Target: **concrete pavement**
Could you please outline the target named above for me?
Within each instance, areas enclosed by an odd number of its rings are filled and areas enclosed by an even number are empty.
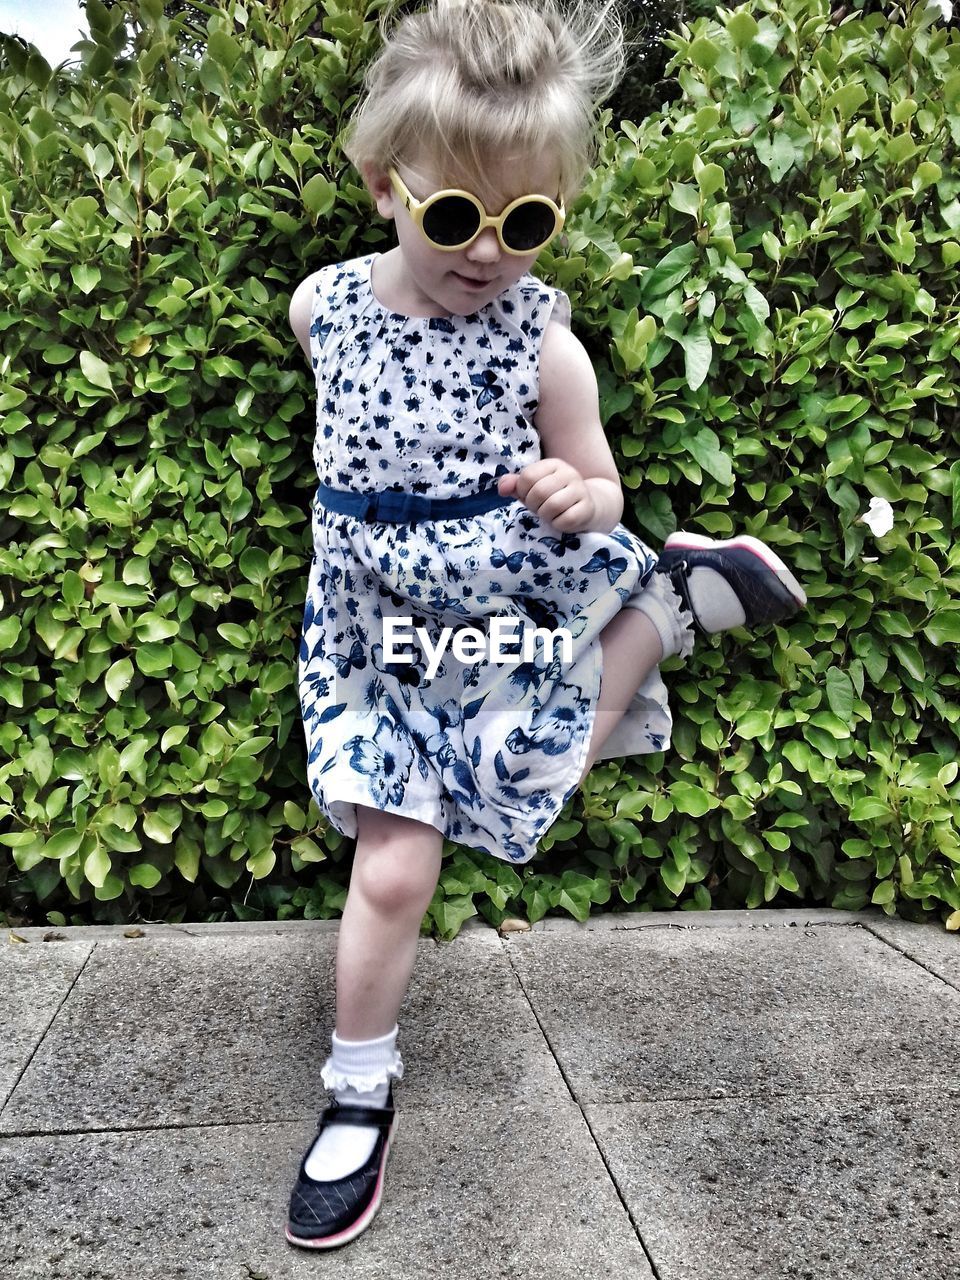
[[[873,911],[803,910],[649,913],[546,922],[503,938],[484,925],[469,924],[451,944],[424,940],[399,1022],[405,1079],[394,1088],[400,1121],[380,1212],[368,1232],[338,1251],[295,1250],[282,1237],[290,1189],[326,1098],[319,1075],[333,1025],[336,922],[3,930],[0,957],[0,1280],[281,1280],[320,1275],[392,1280],[625,1276],[643,1280],[955,1280],[960,1274],[960,1179],[956,1149],[960,1112],[960,939],[937,924],[915,925]]]

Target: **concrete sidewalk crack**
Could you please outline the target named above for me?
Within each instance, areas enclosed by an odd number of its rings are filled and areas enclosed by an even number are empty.
[[[645,1241],[641,1229],[622,1192],[618,1182],[579,1099],[576,1095],[567,1074],[554,1049],[549,1036],[513,962],[509,947],[502,937],[500,942],[518,986],[534,1017],[546,1045],[560,1073],[571,1099],[577,1107],[613,1188],[630,1223],[647,1260],[654,1280],[663,1280]]]
[[[929,974],[954,991],[960,992],[960,986],[933,970],[926,964],[908,952],[902,947],[876,930],[870,923],[864,923],[863,927],[880,941]]]
[[[28,1070],[44,1042],[58,1016],[70,997],[91,959],[97,946],[95,940],[91,946],[90,951],[75,975],[63,997],[54,1011],[32,1051],[27,1058],[0,1106],[0,1130],[2,1130],[3,1115],[21,1081]]]

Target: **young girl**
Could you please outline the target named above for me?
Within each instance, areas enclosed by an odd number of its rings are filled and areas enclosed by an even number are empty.
[[[568,296],[529,274],[539,253],[559,231],[594,157],[595,113],[623,68],[622,23],[611,0],[583,0],[565,16],[555,0],[435,0],[396,24],[367,75],[365,97],[343,148],[361,173],[381,215],[395,223],[397,247],[321,267],[294,291],[289,317],[317,381],[315,460],[320,483],[312,512],[313,557],[298,673],[311,789],[326,820],[357,844],[338,940],[335,1032],[321,1078],[334,1097],[303,1160],[292,1195],[286,1238],[298,1247],[329,1248],[348,1242],[368,1226],[380,1203],[386,1160],[396,1127],[391,1081],[402,1077],[397,1018],[415,960],[420,925],[438,881],[444,838],[516,863],[526,862],[596,759],[665,750],[672,722],[658,666],[665,656],[691,653],[694,622],[704,634],[784,618],[806,603],[802,588],[769,547],[747,536],[718,543],[693,534],[673,534],[659,558],[620,523],[624,497],[599,417],[597,383],[587,352],[571,331]],[[505,623],[505,657],[477,652],[476,641]]]

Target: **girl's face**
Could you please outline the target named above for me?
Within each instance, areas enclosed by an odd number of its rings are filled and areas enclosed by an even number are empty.
[[[527,273],[537,259],[539,251],[520,256],[502,250],[494,227],[487,227],[465,248],[446,252],[428,242],[412,219],[385,172],[370,169],[365,174],[381,215],[395,220],[399,253],[397,284],[413,307],[438,304],[452,314],[467,315],[481,308]],[[513,200],[525,194],[541,194],[558,201],[559,175],[556,165],[547,158],[514,157],[489,166],[482,190],[479,182],[458,184],[478,197],[489,215],[496,216]],[[397,164],[396,169],[412,196],[421,201],[443,186],[432,160],[422,154],[409,163]]]

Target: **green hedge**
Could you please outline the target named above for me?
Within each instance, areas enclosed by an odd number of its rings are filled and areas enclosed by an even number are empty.
[[[960,928],[957,657],[960,464],[957,425],[960,227],[960,40],[916,5],[900,20],[851,12],[836,25],[820,0],[759,1],[669,37],[681,97],[641,123],[605,121],[601,162],[539,274],[572,294],[575,330],[595,357],[606,424],[627,492],[626,524],[656,546],[674,528],[755,534],[780,550],[805,583],[811,605],[788,626],[730,634],[667,666],[676,726],[670,753],[599,763],[524,868],[452,845],[425,927],[450,938],[464,919],[642,909],[868,904]],[[342,910],[352,847],[321,820],[307,789],[295,667],[309,559],[314,395],[308,368],[286,322],[291,290],[318,265],[390,246],[392,239],[336,145],[376,42],[380,4],[252,0],[200,6],[209,30],[164,18],[161,0],[131,0],[110,10],[88,0],[92,41],[79,74],[59,72],[4,38],[0,68],[0,216],[3,220],[0,523],[0,903],[7,924],[328,917]],[[894,529],[878,538],[858,519],[874,495],[892,503]],[[121,15],[139,23],[136,47],[125,54]]]

